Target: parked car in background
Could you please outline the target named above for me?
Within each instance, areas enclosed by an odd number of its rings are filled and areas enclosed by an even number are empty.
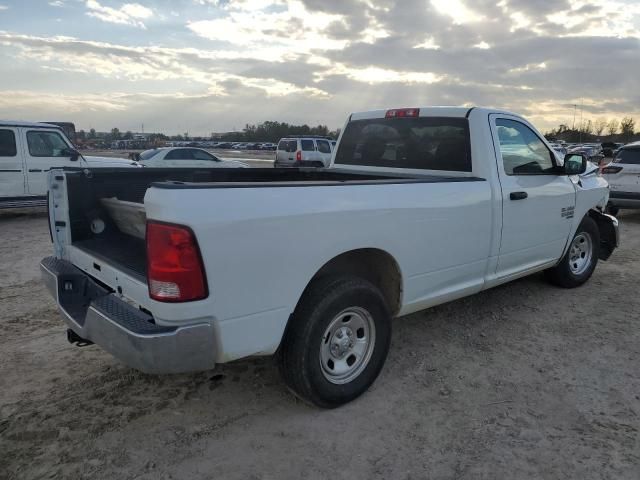
[[[344,128],[329,169],[157,170],[141,169],[132,172],[57,172],[51,178],[50,218],[55,254],[41,262],[43,281],[62,311],[69,341],[96,343],[131,367],[153,374],[203,370],[248,356],[275,354],[286,384],[300,397],[321,407],[336,407],[357,398],[374,382],[385,362],[391,343],[392,319],[476,293],[543,270],[550,282],[568,289],[587,283],[599,260],[607,260],[618,245],[617,220],[603,213],[610,192],[603,177],[585,172],[587,161],[581,154],[570,154],[561,163],[538,131],[522,117],[496,109],[429,107],[353,113]],[[292,153],[305,140],[319,142],[323,139],[282,139],[283,152]],[[577,300],[569,291],[554,296],[569,304]],[[99,220],[108,228],[90,228]]]
[[[635,142],[624,146],[619,149],[611,163],[610,163],[602,169],[602,174],[608,182],[610,186],[610,196],[608,205],[608,209],[611,214],[616,215],[621,208],[625,209],[629,208],[636,209],[640,208],[640,142]]]
[[[586,145],[582,145],[573,148],[568,151],[568,153],[575,153],[584,155],[588,160],[596,165],[600,165],[604,159],[604,155],[600,146]]]
[[[323,167],[327,167],[331,164],[332,150],[330,140],[324,137],[304,136],[306,137],[289,137],[281,139],[277,147],[274,167],[287,167],[300,166]]]
[[[51,169],[67,167],[91,168],[110,167],[141,167],[136,162],[119,158],[83,156],[77,151],[60,126],[51,124],[10,121],[0,121],[0,209],[45,206],[46,202],[48,173]]]
[[[248,164],[235,160],[223,160],[200,148],[182,147],[164,147],[144,151],[138,155],[137,159],[144,167],[167,168],[172,168],[176,167],[187,168],[247,168]]]
[[[602,150],[603,148],[603,153],[606,158],[610,158],[614,157],[616,152],[624,145],[623,143],[613,142],[604,142],[601,144]]]
[[[567,151],[566,147],[559,143],[550,143],[551,148],[560,155],[560,158],[563,158],[565,154],[566,156]]]

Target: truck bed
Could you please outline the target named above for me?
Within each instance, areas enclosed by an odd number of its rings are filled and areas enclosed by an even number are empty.
[[[146,259],[144,233],[146,219],[144,204],[145,194],[150,187],[162,189],[209,189],[341,186],[410,183],[466,182],[482,180],[476,178],[443,176],[380,175],[339,170],[306,169],[300,168],[278,169],[269,168],[231,169],[102,169],[88,170],[66,169],[66,188],[68,198],[72,245],[96,258],[115,266],[137,278],[144,279],[146,275]],[[95,229],[95,221],[103,222],[104,228]]]

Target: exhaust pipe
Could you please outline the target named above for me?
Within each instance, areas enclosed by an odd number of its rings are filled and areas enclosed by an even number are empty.
[[[89,340],[85,339],[81,337],[71,329],[67,329],[67,338],[68,342],[77,346],[78,347],[85,347],[93,344],[94,343]]]

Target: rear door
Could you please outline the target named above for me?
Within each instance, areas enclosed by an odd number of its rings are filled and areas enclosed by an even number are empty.
[[[67,143],[60,131],[56,130],[21,128],[21,138],[26,140],[23,148],[26,164],[27,192],[32,195],[45,196],[47,191],[47,181],[48,171],[53,168],[57,168],[69,166],[79,166],[77,161],[72,161],[65,149],[73,148]]]
[[[640,147],[636,148],[625,148],[619,151],[614,159],[603,171],[605,177],[609,183],[614,197],[617,195],[622,197],[627,196],[631,199],[640,200]]]
[[[23,157],[20,153],[21,151],[19,141],[18,129],[10,127],[0,127],[0,198],[23,196],[25,193],[25,175],[23,161]]]
[[[501,244],[497,272],[498,277],[508,276],[553,263],[560,258],[565,247],[572,225],[576,199],[575,186],[570,178],[557,172],[555,156],[535,130],[519,118],[506,115],[491,115],[490,120],[497,160],[497,165],[502,192],[502,211],[503,223]]]
[[[320,160],[316,150],[316,146],[313,139],[300,139],[300,145],[302,153],[302,161],[316,161]]]
[[[192,152],[193,149],[187,148],[179,148],[168,151],[165,156],[163,160],[159,162],[161,167],[188,167],[195,162],[192,161],[194,160]]]

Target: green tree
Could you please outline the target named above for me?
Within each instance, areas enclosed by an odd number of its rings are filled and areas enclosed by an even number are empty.
[[[616,135],[618,131],[619,125],[619,124],[618,120],[614,119],[613,119],[608,122],[607,126],[607,130],[610,136]]]
[[[91,128],[89,132],[88,137],[90,139],[95,139],[96,137],[96,130],[93,128]]]
[[[118,128],[112,128],[110,134],[110,138],[112,141],[119,140],[121,136],[121,134]]]

